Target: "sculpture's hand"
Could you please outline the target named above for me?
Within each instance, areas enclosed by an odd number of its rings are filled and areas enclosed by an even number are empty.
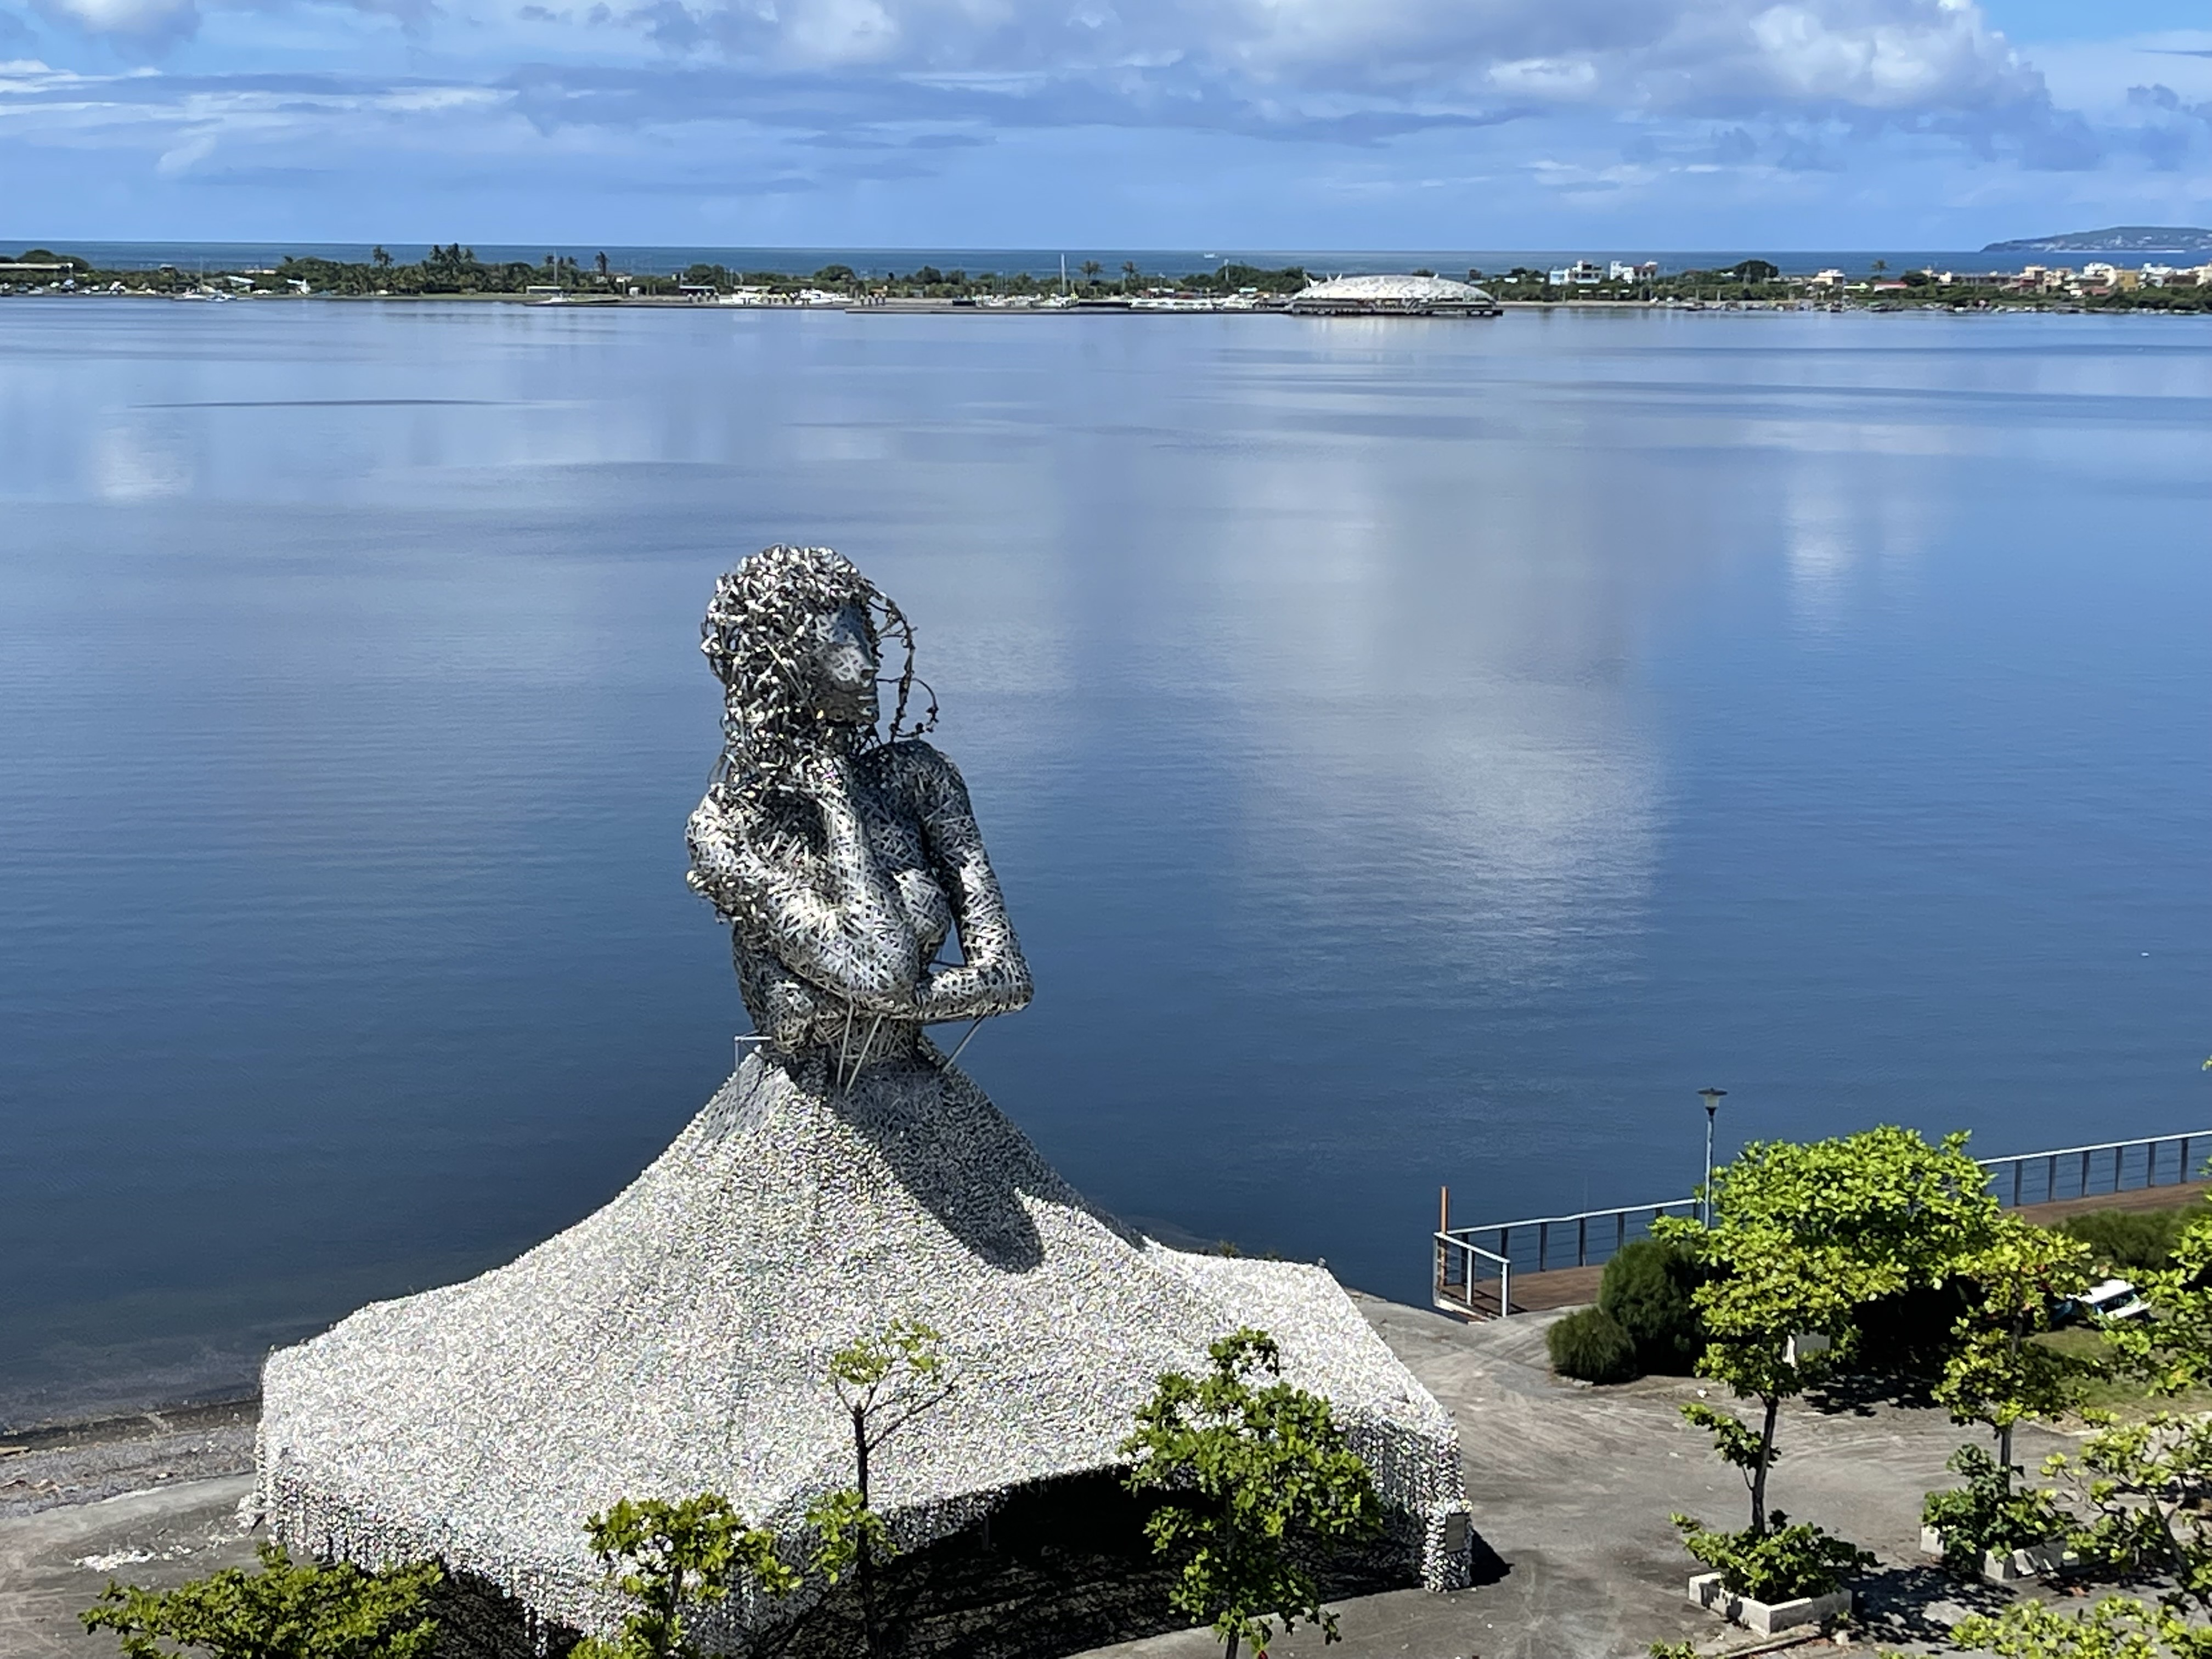
[[[793,779],[799,795],[822,812],[823,846],[817,853],[776,833],[759,815],[710,794],[692,817],[693,880],[739,923],[748,938],[774,956],[788,972],[826,994],[873,1015],[912,1018],[921,976],[920,948],[894,890],[871,852],[848,763],[842,756],[815,756]]]
[[[952,906],[964,961],[930,970],[918,995],[925,1021],[971,1018],[1015,1012],[1027,1006],[1032,995],[1032,982],[1010,921],[961,777],[952,763],[924,744],[904,747],[900,757],[927,839],[933,866]]]
[[[858,814],[854,803],[853,770],[849,756],[836,751],[821,751],[808,755],[796,769],[793,781],[799,791],[822,808],[826,815]]]

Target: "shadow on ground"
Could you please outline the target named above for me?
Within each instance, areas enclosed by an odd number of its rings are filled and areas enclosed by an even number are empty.
[[[2017,1598],[2012,1591],[1988,1583],[1949,1573],[1939,1563],[1891,1568],[1857,1581],[1854,1586],[1856,1620],[1863,1634],[1879,1649],[1916,1644],[1935,1647],[1946,1644],[1951,1626],[1969,1613],[1996,1614]]]

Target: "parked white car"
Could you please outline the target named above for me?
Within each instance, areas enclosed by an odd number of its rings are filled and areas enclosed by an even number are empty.
[[[2072,1309],[2084,1317],[2100,1320],[2130,1319],[2147,1316],[2150,1309],[2130,1282],[2118,1279],[2107,1279],[2095,1285],[2074,1301]]]

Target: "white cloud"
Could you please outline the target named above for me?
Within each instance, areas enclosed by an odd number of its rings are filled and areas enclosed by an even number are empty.
[[[199,16],[195,0],[41,0],[47,15],[67,21],[94,34],[157,42],[187,36],[198,27]]]
[[[1330,92],[1398,100],[1513,98],[1647,112],[1820,107],[1908,112],[1983,107],[2039,97],[2040,82],[1973,5],[1952,0],[1121,0],[1113,5],[1038,0],[663,0],[636,14],[672,44],[790,70],[871,67],[930,74],[1018,73],[1103,78],[1129,88],[1144,82],[1236,83],[1288,97]]]

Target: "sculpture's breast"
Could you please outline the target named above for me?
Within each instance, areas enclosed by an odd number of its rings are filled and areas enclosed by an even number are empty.
[[[862,809],[871,851],[878,867],[892,884],[925,962],[933,958],[951,932],[954,919],[951,906],[930,864],[919,818],[903,803],[872,793]]]

